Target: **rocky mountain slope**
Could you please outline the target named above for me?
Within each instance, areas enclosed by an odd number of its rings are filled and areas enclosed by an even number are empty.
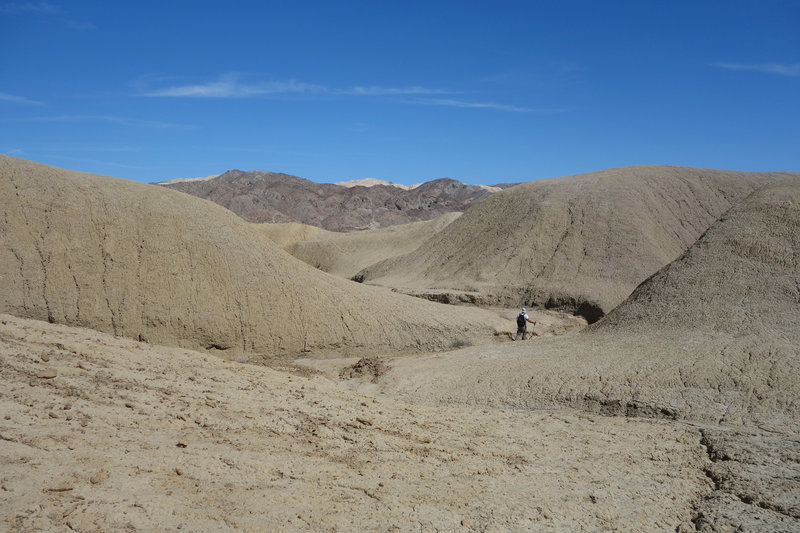
[[[259,223],[301,223],[335,231],[370,229],[432,219],[449,212],[462,212],[475,203],[492,194],[492,190],[485,187],[469,185],[447,178],[431,181],[409,189],[402,189],[392,185],[352,186],[316,183],[291,175],[257,171],[246,172],[231,170],[213,179],[162,184],[167,187],[212,201],[226,207],[246,220]]]
[[[623,301],[637,285],[690,247],[721,214],[757,188],[789,173],[749,173],[666,166],[647,166],[613,169],[574,176],[530,182],[496,193],[471,209],[412,253],[371,266],[357,276],[363,281],[418,292],[466,291],[491,296],[496,302],[514,306],[526,303],[573,310],[594,321]]]
[[[324,274],[283,252],[258,228],[213,203],[161,187],[59,169],[5,156],[0,157],[0,276],[4,287],[0,295],[0,312],[57,323],[80,326],[156,343],[207,349],[232,358],[244,353],[274,356],[307,353],[448,349],[453,344],[491,339],[498,328],[507,327],[495,314],[475,309],[450,309]]]

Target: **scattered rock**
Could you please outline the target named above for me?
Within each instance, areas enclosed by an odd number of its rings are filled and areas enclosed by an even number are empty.
[[[341,370],[339,375],[340,379],[366,378],[370,378],[372,382],[376,382],[379,377],[387,372],[390,368],[383,361],[376,357],[364,357],[352,366],[346,367]]]
[[[52,379],[58,376],[58,371],[54,368],[47,368],[42,370],[37,373],[37,377],[43,379]]]
[[[101,469],[90,477],[89,479],[91,483],[96,485],[104,483],[110,476],[109,472],[105,469]]]
[[[188,441],[184,440],[181,440],[176,443],[176,446],[180,448],[184,448],[188,447]]]

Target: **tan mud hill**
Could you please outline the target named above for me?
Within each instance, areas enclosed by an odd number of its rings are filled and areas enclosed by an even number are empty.
[[[461,213],[448,213],[432,220],[417,222],[377,229],[345,233],[325,233],[297,243],[290,252],[297,258],[323,271],[342,277],[350,279],[365,268],[378,262],[414,251],[423,243],[461,216]]]
[[[567,411],[540,413],[409,406],[394,399],[353,393],[320,376],[301,377],[174,348],[158,347],[87,330],[1,315],[0,330],[0,530],[5,531],[428,531],[670,531],[691,526],[693,501],[712,490],[703,468],[706,456],[693,429],[662,421],[613,418]]]
[[[600,322],[581,333],[502,345],[495,348],[469,348],[453,354],[393,361],[394,369],[381,377],[381,389],[410,399],[438,403],[466,403],[521,408],[569,406],[609,413],[650,416],[730,424],[761,425],[796,429],[800,423],[800,306],[800,179],[796,178],[761,188],[724,215],[680,258],[643,283],[627,301]]]
[[[458,220],[412,253],[368,268],[359,275],[364,281],[419,292],[469,291],[494,296],[498,302],[513,306],[524,303],[574,310],[594,321],[623,301],[639,283],[681,254],[725,211],[756,188],[787,173],[749,173],[666,166],[639,166],[605,170],[587,174],[530,182],[496,193],[470,209]]]
[[[317,227],[294,223],[274,224],[259,224],[259,228],[283,249],[308,264],[326,272],[349,279],[366,267],[386,259],[409,253],[459,217],[462,213],[448,213],[432,220],[410,223],[372,230],[364,230],[345,233],[328,231]]]
[[[292,255],[298,243],[305,241],[332,238],[342,234],[313,226],[297,223],[263,223],[258,226],[260,230],[284,250]]]
[[[5,156],[0,157],[0,274],[0,311],[13,315],[90,328],[157,343],[218,350],[228,357],[241,352],[274,355],[332,351],[378,351],[442,349],[476,339],[491,339],[496,327],[506,327],[495,314],[475,309],[436,306],[374,287],[370,288],[319,272],[280,250],[266,235],[221,206],[161,187],[59,169]]]

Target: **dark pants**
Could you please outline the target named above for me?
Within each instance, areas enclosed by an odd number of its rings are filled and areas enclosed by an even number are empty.
[[[522,340],[526,340],[527,327],[526,326],[518,326],[517,332],[516,336],[514,340],[519,340],[520,335],[522,335]]]

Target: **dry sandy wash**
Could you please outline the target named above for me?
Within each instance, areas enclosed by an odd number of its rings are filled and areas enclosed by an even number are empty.
[[[710,492],[713,484],[702,470],[707,457],[693,428],[660,421],[589,415],[573,411],[538,412],[411,406],[391,398],[347,392],[322,375],[303,376],[223,360],[197,352],[157,347],[92,331],[0,315],[0,463],[0,529],[11,531],[234,531],[576,531],[580,530],[673,531],[680,525],[691,527],[693,501]]]

